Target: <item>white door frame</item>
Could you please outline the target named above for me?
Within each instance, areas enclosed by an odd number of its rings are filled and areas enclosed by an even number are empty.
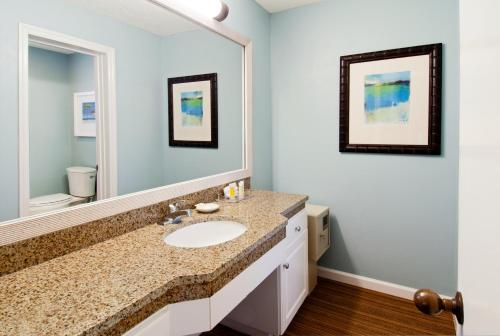
[[[460,110],[459,149],[459,192],[458,243],[458,290],[462,292],[464,303],[464,325],[457,325],[457,335],[500,335],[500,273],[498,263],[500,256],[500,247],[498,243],[500,232],[498,213],[500,182],[499,176],[500,166],[500,135],[498,131],[500,116],[497,102],[495,98],[498,93],[497,79],[500,75],[498,60],[500,56],[500,40],[498,36],[500,25],[498,18],[500,3],[496,0],[460,0]]]
[[[61,49],[86,54],[94,57],[96,85],[96,105],[97,133],[96,142],[97,146],[96,157],[99,169],[97,195],[98,200],[117,196],[116,108],[115,75],[115,50],[109,47],[80,39],[56,32],[25,24],[20,22],[19,27],[19,208],[21,217],[29,216],[30,185],[29,172],[29,48],[30,41],[50,48]]]

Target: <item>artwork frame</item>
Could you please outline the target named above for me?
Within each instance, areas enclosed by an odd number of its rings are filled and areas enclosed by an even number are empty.
[[[178,147],[218,148],[218,82],[217,73],[205,74],[171,78],[168,79],[168,111],[169,133],[169,147]]]
[[[96,101],[96,95],[94,91],[89,92],[80,92],[74,93],[74,137],[96,137],[97,131],[97,124]]]
[[[441,155],[441,101],[442,79],[442,43],[410,47],[344,56],[340,57],[340,85],[339,152],[429,155]],[[406,66],[416,69],[411,78],[405,73],[411,71],[398,71]],[[386,93],[399,97],[396,99],[385,99]],[[381,71],[377,74],[377,69],[393,69],[385,74]],[[392,82],[384,82],[384,78],[391,78]],[[365,96],[361,106],[360,99],[361,95]],[[373,92],[377,95],[374,99]]]

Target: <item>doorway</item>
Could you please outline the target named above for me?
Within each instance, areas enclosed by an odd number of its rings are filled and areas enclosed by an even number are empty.
[[[19,180],[20,216],[24,217],[117,196],[115,64],[115,52],[112,48],[70,36],[21,23],[19,29]]]

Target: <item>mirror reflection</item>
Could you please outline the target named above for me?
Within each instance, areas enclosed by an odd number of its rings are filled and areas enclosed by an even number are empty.
[[[0,90],[3,135],[0,144],[4,174],[0,177],[1,190],[13,196],[0,205],[0,221],[49,212],[95,201],[240,169],[244,167],[243,156],[243,47],[160,7],[147,0],[49,0],[45,1],[19,0],[4,0],[0,6],[0,29],[4,37],[0,43],[2,82]],[[14,71],[18,63],[25,67],[25,77]],[[22,30],[29,31],[27,40],[22,39]],[[15,94],[19,81],[21,88],[19,98]],[[18,52],[18,34],[22,47]],[[20,143],[13,149],[12,143]]]
[[[29,48],[29,101],[28,105],[29,115],[29,174],[29,216],[61,208],[90,202],[96,199],[97,172],[96,149],[95,69],[93,57],[32,42]]]

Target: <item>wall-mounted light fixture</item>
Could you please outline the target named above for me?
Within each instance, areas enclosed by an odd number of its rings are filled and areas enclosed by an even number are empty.
[[[229,13],[229,7],[223,1],[219,0],[183,0],[182,3],[188,6],[199,13],[216,20],[221,22],[227,18]]]

